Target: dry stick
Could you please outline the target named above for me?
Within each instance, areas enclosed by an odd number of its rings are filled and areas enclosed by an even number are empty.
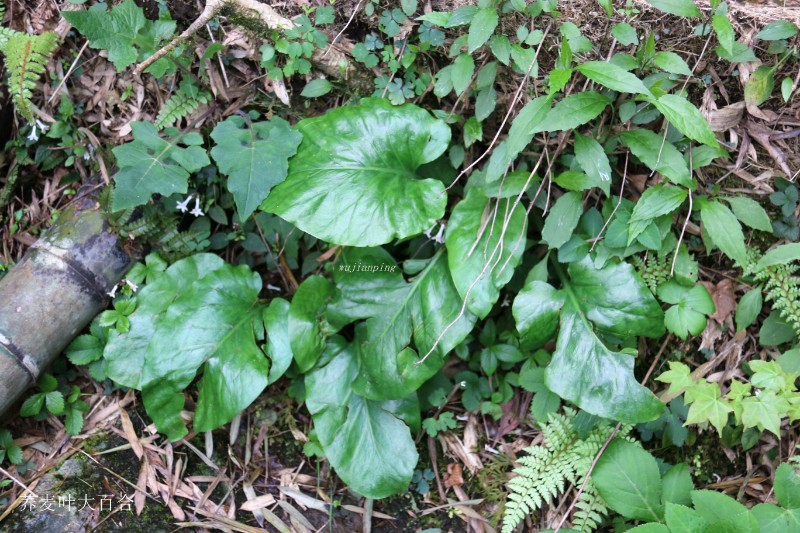
[[[498,139],[512,113],[515,106],[520,99],[525,80],[518,87],[506,113],[495,135],[486,150],[473,162],[459,173],[451,185],[444,190],[446,191],[453,187],[462,177],[487,156],[494,146]],[[549,33],[552,22],[549,22],[543,33],[542,39],[538,46],[534,57],[525,74],[525,79],[528,77],[533,67],[537,62],[539,54],[546,37]]]
[[[558,524],[554,529],[554,533],[556,533],[560,530],[567,518],[572,512],[580,497],[584,490],[597,463],[607,447],[616,435],[621,427],[622,422],[618,422],[614,429],[602,446],[594,458],[585,476],[582,484],[569,507],[562,517]],[[646,383],[654,370],[672,335],[667,335],[646,374],[641,382],[642,387]]]
[[[62,87],[65,83],[67,79],[76,67],[78,62],[89,43],[88,39],[81,48],[78,54],[61,80],[51,95],[47,102],[47,105],[51,103]]]
[[[350,25],[356,15],[359,11],[361,6],[362,0],[359,0],[346,24],[336,35],[331,41],[325,52],[323,53],[323,57],[327,55],[331,50],[333,46],[344,33]]]

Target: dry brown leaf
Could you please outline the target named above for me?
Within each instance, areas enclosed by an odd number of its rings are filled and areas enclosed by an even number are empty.
[[[460,485],[464,483],[461,465],[457,463],[451,463],[447,465],[447,473],[443,476],[445,488],[449,488]]]
[[[119,407],[119,414],[121,421],[122,428],[126,438],[131,446],[132,450],[138,459],[142,459],[144,452],[141,442],[139,440],[129,416],[125,410]]]
[[[713,319],[719,324],[723,325],[731,319],[736,307],[736,299],[734,293],[734,284],[730,279],[726,278],[715,285],[709,282],[702,282],[704,286],[708,289],[716,308],[716,312],[709,317]]]
[[[265,507],[272,505],[276,502],[275,498],[270,494],[264,494],[248,500],[240,507],[240,510],[247,511],[254,511],[262,509]]]

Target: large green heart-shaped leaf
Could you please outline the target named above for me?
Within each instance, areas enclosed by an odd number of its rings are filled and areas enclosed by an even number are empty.
[[[520,204],[514,205],[514,199],[489,201],[478,188],[473,188],[454,209],[448,222],[446,240],[449,268],[454,283],[462,300],[466,298],[467,308],[481,319],[489,313],[499,297],[499,292],[510,280],[526,246],[526,219],[524,207]]]
[[[446,254],[440,251],[411,282],[407,283],[391,256],[382,249],[345,249],[333,274],[339,293],[328,307],[328,320],[335,329],[357,320],[367,319],[356,328],[357,355],[360,366],[359,376],[354,383],[354,390],[364,397],[376,400],[401,399],[413,392],[440,369],[444,362],[444,356],[468,335],[477,318],[467,310],[461,316],[462,300],[453,284],[448,268]],[[419,361],[431,351],[423,363]],[[416,350],[409,347],[412,342]]]
[[[444,215],[447,199],[442,182],[436,179],[420,179],[416,171],[419,167],[436,159],[448,148],[451,132],[444,122],[433,117],[425,110],[410,104],[394,106],[384,99],[370,98],[355,107],[340,107],[321,116],[300,121],[296,128],[304,135],[296,156],[292,158],[287,179],[272,190],[262,208],[291,222],[300,229],[328,242],[362,247],[379,245],[421,233]]]
[[[159,429],[174,441],[188,433],[179,415],[184,403],[183,390],[191,383],[202,366],[203,374],[199,388],[200,392],[194,422],[195,431],[207,431],[226,423],[255,400],[268,383],[269,363],[257,342],[260,335],[263,306],[256,301],[261,285],[260,277],[244,266],[236,267],[226,264],[217,255],[199,254],[177,262],[137,294],[137,308],[130,316],[130,330],[122,334],[113,332],[104,351],[108,376],[119,384],[142,390],[145,407]]]
[[[638,383],[633,374],[634,358],[630,355],[610,350],[596,333],[622,339],[637,336],[659,337],[664,334],[664,316],[660,306],[629,264],[624,263],[596,268],[588,255],[581,261],[569,265],[568,277],[559,270],[564,286],[560,291],[541,281],[531,280],[520,292],[513,305],[513,312],[522,343],[532,347],[542,345],[555,333],[556,320],[560,317],[560,329],[553,358],[545,373],[545,383],[548,389],[592,414],[629,423],[638,423],[653,420],[663,412],[663,405],[649,390]]]
[[[408,424],[419,430],[419,405],[415,394],[401,400],[379,402],[362,398],[353,390],[353,382],[359,371],[355,349],[340,337],[332,337],[328,345],[330,363],[305,375],[306,404],[313,417],[316,433],[331,464],[338,474],[352,489],[369,498],[382,498],[404,491],[411,480],[418,457]]]
[[[662,481],[657,462],[653,456],[636,444],[622,439],[615,439],[608,446],[597,462],[592,476],[598,492],[609,507],[627,518],[653,522],[659,521],[663,516],[664,508],[661,502],[662,490]]]

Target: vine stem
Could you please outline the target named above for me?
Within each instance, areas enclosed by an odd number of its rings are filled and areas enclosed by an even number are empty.
[[[558,533],[567,519],[571,514],[586,486],[594,469],[600,458],[605,451],[607,447],[616,435],[622,426],[622,422],[618,422],[614,429],[604,443],[594,458],[587,472],[581,485],[572,502],[557,525],[554,529],[554,533]],[[668,334],[661,346],[646,374],[641,382],[642,386],[646,383],[654,370],[666,347],[671,338],[671,334]]]

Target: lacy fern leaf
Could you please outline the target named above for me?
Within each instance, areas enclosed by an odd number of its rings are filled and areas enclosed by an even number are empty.
[[[32,109],[32,92],[37,82],[46,69],[46,65],[58,45],[58,37],[56,33],[50,31],[40,35],[31,35],[8,28],[0,28],[0,51],[5,57],[5,63],[9,73],[8,87],[17,111],[20,115],[30,122],[34,123],[34,117]]]
[[[565,408],[563,414],[551,414],[547,422],[542,426],[543,444],[526,448],[528,455],[519,459],[520,466],[513,471],[518,475],[508,482],[510,492],[504,511],[502,533],[510,533],[529,514],[541,508],[543,504],[564,493],[569,485],[580,486],[594,458],[614,428],[605,423],[601,423],[582,439],[573,424],[576,413],[573,409]],[[573,518],[574,527],[581,531],[591,531],[597,528],[608,510],[590,478],[576,506],[577,510]],[[630,431],[630,426],[623,426],[618,435],[624,439]]]
[[[208,103],[211,99],[211,94],[204,90],[197,87],[192,83],[182,82],[179,90],[166,101],[159,112],[155,123],[157,128],[160,129],[171,126],[177,121],[187,116],[193,112],[199,107]]]

